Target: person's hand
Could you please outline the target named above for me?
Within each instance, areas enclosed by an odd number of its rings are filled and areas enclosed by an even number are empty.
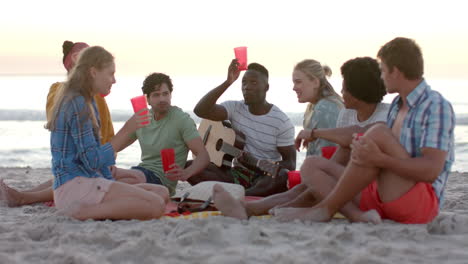
[[[136,124],[137,129],[140,128],[147,126],[151,121],[151,114],[148,108],[144,108],[139,111],[135,113],[132,117],[133,119],[134,117],[134,121]],[[146,110],[146,113],[142,115],[141,113],[145,112]]]
[[[148,109],[147,108],[143,108],[134,114],[124,125],[122,129],[123,129],[129,134],[134,132],[138,129],[146,126],[150,123],[151,115]],[[140,114],[147,110],[147,113],[142,115]]]
[[[169,180],[176,181],[187,181],[188,178],[190,178],[190,176],[186,170],[180,167],[176,164],[175,163],[171,165],[169,171],[166,172],[165,175]]]
[[[238,157],[237,158],[238,163],[239,162],[247,168],[253,170],[257,169],[256,168],[254,164],[253,164],[256,159],[256,158],[249,153],[244,151],[242,151],[240,156]]]
[[[375,167],[378,159],[383,153],[373,140],[364,136],[353,135],[353,139],[350,146],[351,150],[351,161],[361,166],[371,167]]]
[[[228,69],[227,82],[230,84],[234,83],[238,78],[240,75],[240,70],[238,70],[238,68],[239,64],[237,59],[233,59],[230,64]]]
[[[300,151],[301,144],[305,148],[308,144],[316,139],[312,134],[313,130],[309,129],[304,129],[299,132],[295,140],[295,147],[297,151]]]

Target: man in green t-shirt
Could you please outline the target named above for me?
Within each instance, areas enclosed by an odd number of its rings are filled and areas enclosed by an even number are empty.
[[[177,181],[185,181],[192,176],[202,171],[209,163],[209,155],[205,148],[194,121],[190,116],[179,108],[171,105],[171,100],[173,88],[172,82],[169,76],[161,73],[152,73],[144,80],[142,89],[147,98],[148,104],[152,107],[149,111],[149,124],[140,128],[130,136],[125,146],[128,146],[138,140],[141,148],[141,163],[129,169],[113,168],[113,177],[117,179],[126,177],[130,174],[136,176],[143,182],[165,185],[168,188],[171,194],[174,194]],[[167,148],[173,148],[175,153],[175,165],[168,171],[164,174],[160,151]],[[193,162],[186,168],[184,168],[186,163],[189,150],[196,156]]]

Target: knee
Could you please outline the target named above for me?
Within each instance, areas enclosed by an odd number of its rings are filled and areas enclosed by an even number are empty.
[[[315,178],[317,174],[316,172],[324,170],[326,163],[331,161],[326,159],[319,156],[309,156],[304,162],[301,168],[301,180],[304,184],[308,186],[311,185],[314,180],[314,176]]]
[[[384,139],[388,137],[393,137],[393,134],[391,130],[387,125],[379,123],[374,125],[370,128],[368,129],[364,135],[366,137],[370,138],[375,141],[376,140]]]
[[[152,219],[160,218],[165,212],[165,208],[166,204],[164,199],[163,198],[159,196],[155,196],[153,200],[152,202],[151,200],[151,208],[149,217]]]
[[[157,185],[156,190],[157,194],[163,199],[165,205],[166,204],[169,202],[169,191],[167,187],[161,185]]]
[[[314,156],[307,157],[303,163],[300,170],[301,172],[301,176],[303,175],[307,175],[314,171],[323,167],[323,165],[327,160],[319,156]]]

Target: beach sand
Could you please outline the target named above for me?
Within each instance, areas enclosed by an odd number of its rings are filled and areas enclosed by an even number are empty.
[[[344,220],[337,219],[329,223],[316,223],[304,222],[278,223],[274,218],[265,220],[253,219],[242,221],[221,216],[190,220],[180,219],[169,219],[146,221],[78,221],[62,216],[56,215],[56,209],[40,204],[16,208],[0,207],[0,263],[393,263],[468,263],[468,173],[452,172],[446,190],[446,200],[444,208],[436,220],[427,225],[404,225],[385,220],[381,225],[359,224],[351,224]],[[49,169],[13,168],[0,168],[0,176],[10,186],[20,189],[26,189],[53,177]]]

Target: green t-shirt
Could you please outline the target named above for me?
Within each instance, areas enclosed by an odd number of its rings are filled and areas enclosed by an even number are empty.
[[[163,171],[162,160],[160,154],[160,150],[167,148],[174,148],[175,152],[175,163],[180,167],[184,168],[187,158],[189,150],[186,143],[187,142],[199,136],[196,125],[192,118],[186,113],[176,106],[172,106],[168,113],[162,120],[155,121],[152,109],[150,112],[152,116],[151,123],[145,127],[139,129],[130,136],[134,139],[138,139],[141,150],[141,163],[138,165],[152,171],[170,191],[171,195],[174,194],[177,181],[172,181],[166,178]]]

